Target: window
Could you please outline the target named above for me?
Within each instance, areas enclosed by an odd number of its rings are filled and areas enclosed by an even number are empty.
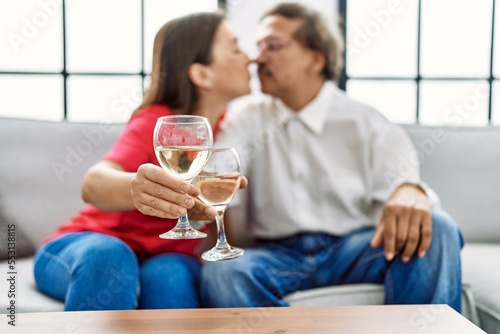
[[[0,0],[0,35],[7,37],[0,39],[0,117],[30,118],[55,121],[65,120],[84,122],[126,122],[132,112],[141,102],[144,87],[151,69],[153,39],[160,26],[172,18],[196,11],[215,11],[218,7],[218,0],[192,0],[176,1],[154,0],[26,0],[20,1]]]
[[[161,25],[172,18],[195,11],[212,11],[224,4],[244,50],[252,56],[255,52],[255,28],[261,14],[281,0],[194,0],[176,1],[154,0],[26,0],[20,1],[0,0],[0,55],[0,116],[51,120],[124,122],[142,99],[142,92],[149,81],[154,35]],[[440,125],[473,125],[500,124],[500,6],[496,0],[299,0],[324,14],[333,26],[338,13],[345,18],[346,52],[346,70],[340,85],[351,96],[374,106],[394,122]],[[258,81],[254,77],[251,88],[258,91]]]
[[[500,124],[500,95],[498,91],[500,79],[500,61],[493,61],[500,58],[500,8],[496,0],[468,0],[464,1],[444,0],[339,0],[339,12],[345,19],[346,47],[346,67],[344,77],[340,84],[344,87],[349,95],[376,107],[392,121],[403,123],[419,123],[431,125],[459,125],[480,126],[490,124]]]

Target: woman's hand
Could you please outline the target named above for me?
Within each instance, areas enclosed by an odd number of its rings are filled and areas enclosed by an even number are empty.
[[[173,219],[186,214],[187,210],[195,206],[195,197],[199,194],[199,190],[194,186],[167,173],[158,166],[151,164],[145,164],[140,166],[136,174],[131,181],[131,196],[136,208],[143,214],[153,216]],[[215,210],[205,205],[205,207],[198,207],[197,210],[202,212],[209,217],[215,217]]]

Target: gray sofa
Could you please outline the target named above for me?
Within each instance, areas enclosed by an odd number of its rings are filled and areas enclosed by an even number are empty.
[[[406,129],[414,141],[420,153],[422,178],[433,187],[440,196],[442,207],[456,219],[467,241],[462,253],[463,287],[463,314],[489,333],[500,333],[500,127],[471,128],[429,127],[417,125],[405,125]],[[93,164],[100,159],[123,129],[123,125],[69,123],[65,122],[48,122],[0,118],[0,224],[16,225],[16,247],[22,248],[21,232],[25,234],[28,244],[34,248],[47,236],[84,206],[80,196],[80,188],[84,173]],[[332,305],[381,304],[383,299],[383,286],[361,284],[334,287],[297,292],[286,297],[292,305]],[[60,311],[64,308],[62,303],[45,296],[36,290],[32,272],[32,259],[28,250],[27,258],[16,258],[16,312]],[[0,285],[0,313],[6,313],[9,301],[6,297],[9,287],[6,280],[2,278]],[[8,272],[7,261],[3,259],[1,263],[2,272]]]

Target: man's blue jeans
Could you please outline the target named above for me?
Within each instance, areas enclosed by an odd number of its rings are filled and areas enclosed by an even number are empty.
[[[434,211],[432,215],[433,233],[431,245],[425,257],[421,259],[414,256],[409,263],[402,263],[400,255],[390,262],[385,259],[382,246],[373,250],[369,245],[374,229],[366,229],[341,237],[317,233],[306,234],[278,241],[261,242],[255,247],[245,250],[244,256],[230,261],[206,263],[202,270],[201,279],[201,294],[205,306],[215,307],[288,306],[283,297],[293,291],[344,284],[363,283],[385,284],[385,304],[428,304],[432,303],[447,304],[459,312],[461,307],[461,275],[460,252],[464,242],[456,223],[443,211]]]
[[[145,309],[166,308],[192,308],[200,306],[198,281],[201,264],[195,259],[186,255],[170,253],[156,256],[140,263],[132,250],[122,241],[112,236],[91,232],[68,233],[51,241],[40,248],[35,255],[34,275],[39,290],[50,296],[65,302],[65,311],[88,310],[119,310],[141,308]]]

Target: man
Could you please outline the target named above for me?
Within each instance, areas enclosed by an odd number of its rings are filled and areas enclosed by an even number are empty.
[[[287,306],[283,296],[294,291],[349,283],[377,283],[385,285],[385,304],[446,303],[459,311],[461,303],[461,280],[460,253],[462,237],[455,223],[443,211],[431,210],[430,191],[419,181],[419,166],[402,165],[415,151],[409,138],[401,128],[389,122],[376,110],[349,98],[331,82],[338,76],[341,67],[342,43],[332,35],[317,13],[297,4],[280,4],[263,16],[258,33],[259,54],[256,60],[262,92],[269,95],[255,97],[244,106],[230,112],[218,138],[218,146],[235,146],[241,154],[243,169],[248,179],[248,224],[257,244],[245,251],[244,256],[234,260],[207,264],[202,271],[202,295],[207,307]]]

